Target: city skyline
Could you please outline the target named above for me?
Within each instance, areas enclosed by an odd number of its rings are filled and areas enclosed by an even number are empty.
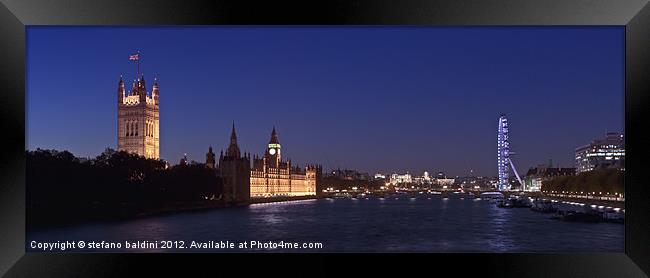
[[[451,176],[477,175],[496,176],[496,124],[500,113],[506,113],[511,121],[511,146],[518,154],[512,158],[523,170],[551,159],[563,166],[574,166],[574,149],[608,132],[623,132],[623,29],[610,27],[585,28],[281,28],[142,28],[29,27],[27,57],[27,148],[66,149],[79,156],[96,156],[107,147],[116,148],[116,88],[121,73],[128,87],[136,71],[127,55],[142,50],[142,71],[149,82],[159,76],[161,104],[161,157],[174,164],[187,153],[189,159],[203,162],[209,145],[217,152],[227,147],[230,124],[235,123],[242,151],[261,155],[272,128],[276,127],[286,155],[299,164],[310,162],[322,164],[326,169],[347,168],[373,173],[443,171]],[[80,36],[87,39],[73,44],[71,38]]]

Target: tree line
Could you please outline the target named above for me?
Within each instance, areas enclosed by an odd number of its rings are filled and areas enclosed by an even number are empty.
[[[572,192],[584,192],[584,194],[595,192],[597,195],[601,191],[603,195],[609,192],[611,194],[618,193],[620,194],[624,192],[624,172],[617,169],[598,169],[586,172],[585,172],[572,176],[559,176],[552,179],[543,181],[541,191],[548,192],[554,191],[559,192],[565,191]]]
[[[31,227],[38,227],[87,221],[129,217],[144,213],[166,210],[173,210],[176,205],[184,207],[218,201],[223,189],[222,183],[213,170],[200,163],[193,163],[169,167],[164,160],[149,159],[122,151],[117,152],[109,148],[97,157],[90,159],[79,158],[67,151],[47,150],[39,149],[26,152],[27,224]]]

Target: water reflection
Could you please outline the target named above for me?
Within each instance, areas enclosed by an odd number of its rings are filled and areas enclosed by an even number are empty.
[[[491,220],[488,227],[492,229],[490,233],[493,236],[489,239],[488,243],[493,250],[508,251],[514,249],[514,246],[512,246],[511,230],[508,229],[508,225],[512,223],[511,215],[512,209],[502,209],[494,207],[491,207],[488,214]]]
[[[419,196],[415,198],[392,198],[388,199],[373,197],[359,200],[343,199],[326,199],[253,205],[246,207],[211,210],[193,213],[181,213],[128,221],[104,223],[29,233],[28,239],[51,241],[70,239],[121,240],[204,240],[321,242],[325,247],[318,251],[338,252],[384,252],[391,251],[462,252],[524,252],[547,251],[623,251],[623,225],[603,223],[598,224],[570,223],[549,219],[549,215],[533,212],[527,209],[507,209],[497,208],[486,200],[447,198],[436,196]]]

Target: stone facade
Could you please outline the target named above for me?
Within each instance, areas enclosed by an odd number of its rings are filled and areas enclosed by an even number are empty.
[[[322,174],[322,167],[315,165],[308,165],[303,168],[292,165],[291,160],[285,161],[282,160],[281,145],[274,127],[270,140],[264,155],[260,157],[253,158],[253,163],[250,176],[250,194],[252,198],[273,197],[285,196],[289,197],[296,196],[308,196],[317,194],[317,182]]]
[[[291,161],[283,161],[281,157],[281,147],[274,127],[266,152],[263,157],[256,157],[251,160],[250,153],[241,153],[238,145],[235,129],[233,124],[230,144],[224,155],[222,150],[219,160],[217,174],[222,178],[224,186],[224,200],[231,202],[244,203],[249,202],[251,198],[278,197],[309,196],[317,194],[318,181],[322,175],[322,167],[318,165],[309,165],[303,168],[292,166]],[[211,147],[206,155],[206,167],[213,168],[214,162]]]
[[[160,146],[159,117],[159,91],[157,82],[154,78],[153,88],[150,97],[147,93],[145,80],[142,76],[134,81],[131,90],[127,93],[125,90],[124,81],[120,78],[118,85],[118,151],[125,151],[143,156],[147,158],[156,159],[160,158],[159,150]]]
[[[233,125],[230,141],[230,144],[224,155],[223,150],[221,153],[218,165],[218,173],[221,177],[223,181],[223,197],[227,202],[240,203],[247,203],[250,199],[250,155],[245,154],[241,154],[238,144],[234,124]],[[209,168],[211,147],[206,160]]]

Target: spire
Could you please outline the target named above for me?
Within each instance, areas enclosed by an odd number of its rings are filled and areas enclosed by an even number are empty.
[[[154,82],[152,90],[152,96],[154,103],[154,105],[159,105],[159,90],[157,81],[157,77],[155,77],[154,80]]]
[[[123,103],[123,100],[125,96],[125,93],[124,82],[122,78],[122,75],[120,75],[120,79],[118,83],[118,103]]]
[[[237,138],[235,129],[234,120],[232,124],[231,137],[231,144],[237,144]]]
[[[146,86],[144,78],[144,75],[141,75],[141,78],[139,78],[138,87],[138,95],[139,93],[141,103],[146,101],[146,95],[147,94],[146,90]]]
[[[206,155],[206,166],[209,168],[214,168],[215,166],[215,154],[214,154],[211,146],[210,145],[208,153]]]
[[[226,156],[239,158],[240,156],[240,150],[237,144],[237,138],[235,130],[234,121],[232,127],[230,146],[228,148],[226,152]]]
[[[143,74],[142,73],[140,80],[140,85],[142,89],[142,92],[146,93],[146,84],[145,79]]]
[[[131,91],[129,95],[137,95],[138,90],[137,89],[137,81],[135,78],[132,85],[132,87]]]
[[[275,129],[275,126],[274,126],[272,131],[271,138],[269,142],[269,144],[279,144],[279,140]]]

